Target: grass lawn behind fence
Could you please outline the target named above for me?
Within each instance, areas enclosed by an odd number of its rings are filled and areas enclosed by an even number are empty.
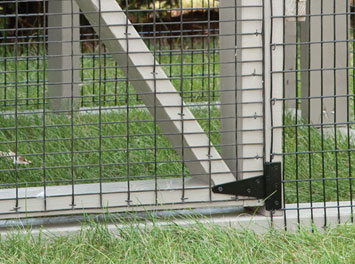
[[[98,58],[84,57],[82,63],[84,64],[82,94],[86,96],[82,107],[97,107],[99,90],[108,96],[101,98],[103,106],[126,105],[127,98],[131,108],[129,112],[129,124],[127,125],[127,112],[124,108],[115,112],[103,113],[99,127],[99,114],[73,114],[73,121],[70,115],[47,114],[45,119],[40,115],[18,115],[17,122],[18,153],[32,161],[32,165],[20,166],[16,176],[12,162],[4,158],[0,158],[0,188],[13,188],[17,180],[20,186],[42,186],[44,179],[48,185],[59,184],[98,182],[100,166],[103,181],[126,181],[129,175],[131,180],[155,178],[155,162],[157,162],[156,177],[181,177],[183,167],[180,158],[163,135],[159,127],[155,129],[152,116],[146,110],[136,107],[143,102],[136,96],[133,88],[129,87],[129,99],[125,93],[125,85],[123,73],[114,69],[115,65],[111,58],[104,58],[107,68],[100,70],[92,68],[99,65]],[[349,141],[339,133],[336,142],[332,136],[321,136],[320,129],[313,127],[309,128],[303,120],[298,120],[296,133],[296,120],[290,115],[285,116],[285,130],[285,181],[291,181],[285,184],[286,202],[331,201],[353,199],[351,192],[355,189],[354,173],[355,169],[355,152],[350,150],[355,148],[355,141]],[[218,54],[210,54],[210,62],[217,62],[209,68],[203,64],[208,62],[208,53],[204,54],[187,54],[184,58],[184,67],[180,67],[181,57],[177,55],[161,55],[162,64],[174,64],[164,66],[166,72],[173,77],[172,82],[178,90],[181,86],[179,78],[182,68],[185,79],[183,83],[185,102],[207,104],[209,93],[211,103],[219,101],[219,78],[206,78],[209,72],[219,75]],[[15,98],[15,84],[18,79],[18,99],[35,98],[30,100],[19,100],[18,111],[41,109],[44,105],[35,105],[41,102],[43,77],[39,72],[43,67],[41,60],[19,60],[18,65],[19,72],[16,79],[14,61],[8,55],[6,67],[9,73],[0,74],[0,84],[8,83],[6,98]],[[211,141],[220,151],[220,109],[214,106],[208,112],[206,107],[190,108],[205,131],[211,130]],[[14,116],[0,115],[0,151],[15,150],[16,128]],[[1,111],[14,111],[14,101],[1,101]],[[154,138],[157,132],[157,160],[154,159]],[[100,133],[102,137],[101,146],[101,163],[98,152]],[[45,135],[46,143],[43,144],[43,124],[46,124]],[[5,100],[5,85],[1,91],[1,98]],[[45,159],[46,172],[41,168]],[[72,140],[72,121],[75,126]],[[127,146],[127,128],[130,134]],[[102,83],[98,83],[100,72]],[[201,65],[188,65],[193,62]],[[0,67],[5,67],[3,62]],[[42,154],[45,149],[46,155]]]
[[[42,81],[48,79],[48,62],[40,55],[44,52],[40,49],[31,49],[30,56],[21,55],[16,58],[13,52],[9,51],[4,55],[0,46],[0,56],[4,56],[0,59],[0,111],[13,111],[16,107],[19,111],[23,110],[42,109],[43,103],[48,104],[48,99],[43,101],[43,93],[48,98],[48,81]],[[183,60],[181,60],[181,52],[178,47],[173,46],[171,50],[165,50],[169,47],[160,47],[161,55],[157,54],[157,58],[165,72],[169,77],[175,88],[179,91],[183,90],[184,102],[207,102],[210,94],[210,100],[215,100],[219,98],[219,55],[217,51],[213,50],[209,52],[203,50],[200,41],[196,41],[195,48],[199,48],[198,51],[188,51],[184,52]],[[110,55],[104,54],[100,57],[98,53],[86,53],[80,58],[81,66],[80,76],[81,104],[82,107],[91,107],[98,106],[101,99],[101,106],[109,106],[126,105],[127,100],[130,105],[142,104],[143,103],[130,83],[127,95],[126,77],[122,71],[116,64]],[[210,45],[211,49],[216,48],[216,43]],[[181,73],[183,73],[183,83],[181,83]],[[72,80],[65,80],[66,83]],[[17,104],[14,102],[17,98]]]

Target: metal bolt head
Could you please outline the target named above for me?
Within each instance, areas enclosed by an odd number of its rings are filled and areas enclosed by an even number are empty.
[[[274,203],[277,207],[279,205],[279,201],[275,200],[277,201],[274,201]]]
[[[219,186],[221,187],[218,187],[218,192],[223,192],[223,187]]]
[[[249,187],[247,190],[248,195],[249,194],[251,193],[251,189]]]

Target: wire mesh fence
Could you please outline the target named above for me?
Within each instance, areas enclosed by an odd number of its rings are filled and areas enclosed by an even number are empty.
[[[184,72],[186,100],[193,102],[207,100],[207,78],[211,78],[212,99],[218,98],[218,78],[217,74],[218,60],[217,44],[218,36],[218,11],[216,1],[211,2],[209,8],[204,0],[197,7],[193,6],[194,2],[188,3],[189,8],[183,8],[183,30],[180,29],[180,9],[177,3],[156,2],[155,12],[151,8],[153,2],[129,2],[128,16],[144,41],[151,50],[154,42],[158,62],[163,65],[165,71],[176,87],[180,87],[179,82],[181,31],[184,36],[184,48],[185,62],[188,66]],[[14,45],[17,40],[17,48],[21,56],[18,67],[23,74],[18,81],[19,88],[17,105],[23,109],[41,109],[43,93],[42,88],[43,79],[48,81],[48,73],[42,74],[44,67],[48,68],[48,57],[43,61],[43,54],[54,45],[53,41],[59,41],[70,50],[71,35],[70,8],[69,4],[61,10],[60,1],[54,1],[50,4],[42,1],[19,1],[17,5],[20,13],[16,14],[16,1],[3,1],[2,34],[4,65],[3,87],[2,104],[5,110],[7,105],[10,111],[14,105],[14,93],[10,91],[16,81],[14,71]],[[73,34],[74,54],[78,73],[76,84],[81,86],[80,101],[82,107],[98,106],[99,69],[101,69],[101,81],[103,88],[101,92],[105,96],[100,99],[105,106],[125,105],[125,77],[123,73],[117,66],[110,53],[104,50],[99,55],[99,38],[95,31],[82,13],[74,9],[73,17],[74,23]],[[210,57],[211,75],[207,77],[207,57]],[[133,96],[135,90],[130,90],[132,100],[142,103],[138,96]],[[70,54],[56,54],[58,60]],[[206,53],[207,45],[211,46],[211,54]],[[17,37],[14,29],[18,23]],[[153,37],[153,26],[156,33]],[[153,22],[153,12],[156,17]],[[140,5],[145,8],[139,9]]]
[[[0,3],[0,124],[0,189],[1,218],[9,218],[29,212],[35,215],[63,214],[91,210],[96,213],[105,208],[120,211],[132,210],[136,207],[157,209],[214,206],[262,206],[265,201],[251,197],[216,194],[212,192],[212,186],[264,174],[264,162],[282,161],[283,211],[286,225],[290,215],[296,213],[299,223],[303,214],[322,211],[326,226],[328,209],[337,209],[339,222],[344,208],[353,211],[355,129],[354,50],[353,8],[348,0],[276,0],[127,1],[103,0],[5,0]]]
[[[52,0],[48,1],[1,1],[1,46],[2,50],[1,65],[1,159],[2,217],[27,212],[44,213],[91,209],[115,208],[126,211],[128,207],[157,206],[172,204],[184,207],[223,202],[239,205],[246,203],[261,204],[261,201],[249,198],[236,199],[230,196],[212,194],[211,186],[216,183],[235,179],[234,174],[221,157],[221,122],[231,120],[234,116],[221,116],[220,85],[219,9],[216,1],[203,1],[194,6],[194,2],[123,2],[119,4],[113,0],[97,1]],[[235,143],[225,143],[229,146],[236,148]],[[235,162],[236,156],[228,159]]]
[[[42,129],[46,122],[47,133],[52,133],[50,121],[39,117],[34,124],[27,116],[45,111],[47,115],[57,112],[75,115],[79,113],[93,113],[93,115],[80,115],[83,123],[92,123],[92,129],[97,130],[97,115],[100,107],[106,111],[117,110],[117,120],[112,120],[111,131],[115,124],[122,134],[130,122],[134,128],[140,121],[143,128],[147,122],[147,131],[143,132],[140,127],[134,132],[141,137],[153,133],[152,117],[146,112],[147,108],[139,97],[139,92],[135,91],[122,70],[112,58],[112,52],[108,51],[87,20],[74,28],[70,25],[86,18],[82,13],[71,11],[71,6],[77,5],[68,1],[3,1],[2,6],[3,13],[2,48],[3,53],[2,62],[2,111],[10,113],[2,115],[9,124],[6,132],[14,128],[12,118],[16,109],[19,118],[27,118],[30,123],[24,125],[25,129],[32,124],[33,129]],[[141,4],[148,9],[127,10],[127,16],[132,21],[135,28],[139,30],[140,37],[154,54],[160,64],[177,90],[183,89],[182,94],[185,101],[197,109],[207,107],[208,102],[216,108],[218,103],[215,102],[219,95],[217,68],[218,50],[217,43],[218,29],[211,25],[216,21],[209,20],[209,30],[207,26],[207,13],[215,12],[216,6],[203,7],[195,8],[202,18],[192,19],[190,12],[196,13],[193,6],[186,8],[187,16],[184,9],[170,6],[158,7],[163,3],[156,3],[157,7],[152,9],[153,2]],[[67,116],[55,115],[51,118],[57,119],[52,124],[54,134],[46,138],[46,142],[50,142],[52,137],[63,127],[63,134],[55,137],[62,138],[70,137],[71,123]],[[88,132],[84,125],[73,121],[77,135],[72,135],[75,139],[80,138],[86,139],[84,131]],[[70,102],[63,107],[55,102],[62,100],[79,100],[80,108],[76,105],[70,106]],[[28,13],[29,7],[36,3],[38,7],[37,13]],[[25,5],[24,14],[14,13],[21,5]],[[4,149],[14,149],[11,140],[6,142]],[[130,116],[127,112],[131,109],[137,120],[129,120]],[[167,22],[158,20],[162,13]],[[42,139],[38,143],[38,152],[43,144]],[[51,90],[58,90],[66,94],[57,94]],[[33,21],[28,25],[19,21]],[[207,116],[201,114],[201,119],[207,120]],[[184,25],[184,29],[180,30],[180,25]],[[199,28],[192,28],[196,23]],[[219,115],[214,108],[214,115]],[[24,139],[17,139],[21,143]],[[66,27],[62,28],[64,21]],[[57,35],[61,40],[56,40]],[[62,12],[56,11],[62,8]],[[23,137],[27,137],[26,131]],[[126,132],[122,136],[126,138]]]
[[[293,206],[285,206],[285,222],[289,214],[296,213],[299,222],[302,215],[307,214],[312,221],[315,214],[321,212],[323,216],[324,226],[327,226],[327,210],[336,210],[338,222],[343,221],[342,215],[346,209],[353,215],[354,174],[355,121],[354,86],[354,46],[353,9],[351,1],[299,1],[298,5],[304,4],[305,12],[292,19],[286,13],[284,19],[284,41],[278,45],[284,46],[284,66],[282,71],[272,73],[272,75],[282,74],[284,82],[282,98],[275,98],[283,102],[282,120],[283,126],[274,126],[274,130],[282,129],[283,153],[273,153],[282,157],[283,165],[283,190],[285,203],[293,203]]]

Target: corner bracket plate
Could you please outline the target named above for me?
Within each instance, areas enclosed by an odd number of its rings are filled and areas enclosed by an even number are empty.
[[[272,163],[268,162],[264,164],[264,175],[236,181],[223,184],[217,185],[212,188],[212,191],[217,194],[229,194],[233,195],[240,196],[254,197],[258,199],[263,199],[265,203],[266,210],[271,211],[281,209],[282,204],[281,185],[281,162],[276,162]]]

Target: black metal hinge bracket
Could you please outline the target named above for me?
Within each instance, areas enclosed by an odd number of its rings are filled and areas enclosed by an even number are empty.
[[[257,199],[263,199],[265,204],[266,210],[271,211],[281,209],[282,204],[281,187],[281,162],[276,162],[272,163],[268,162],[264,164],[264,175],[236,181],[228,183],[217,185],[212,188],[212,192],[219,194],[229,194],[239,196],[253,197]]]

